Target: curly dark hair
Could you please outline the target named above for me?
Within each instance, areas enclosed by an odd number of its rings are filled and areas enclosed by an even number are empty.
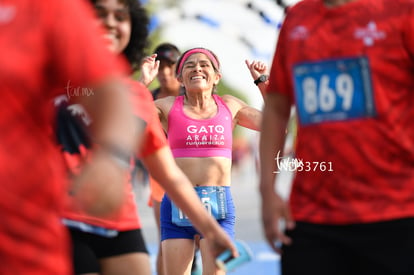
[[[145,55],[145,50],[149,44],[148,40],[149,32],[148,25],[149,27],[149,18],[145,9],[138,0],[117,0],[121,3],[124,4],[128,7],[130,15],[131,21],[131,37],[129,42],[123,53],[129,62],[133,69],[137,69],[139,66],[142,59]],[[90,0],[93,6],[101,0]]]

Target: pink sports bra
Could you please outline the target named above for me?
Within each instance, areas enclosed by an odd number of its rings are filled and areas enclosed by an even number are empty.
[[[184,96],[177,96],[168,115],[168,140],[174,157],[221,157],[232,158],[232,115],[227,106],[219,96],[212,95],[218,107],[217,113],[214,117],[207,119],[194,119],[189,117],[184,113],[183,108]]]

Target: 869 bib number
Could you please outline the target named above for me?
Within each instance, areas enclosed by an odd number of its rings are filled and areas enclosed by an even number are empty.
[[[293,71],[295,94],[299,118],[302,125],[307,125],[329,121],[339,121],[367,117],[371,117],[375,115],[375,109],[368,60],[362,56],[357,58],[352,58],[322,61],[297,64]]]

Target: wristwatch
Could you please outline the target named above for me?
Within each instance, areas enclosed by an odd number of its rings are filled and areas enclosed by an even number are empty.
[[[268,76],[266,75],[260,75],[255,81],[254,79],[254,84],[258,85],[259,83],[266,82],[268,80]]]

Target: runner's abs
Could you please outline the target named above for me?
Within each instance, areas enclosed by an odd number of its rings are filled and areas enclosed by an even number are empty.
[[[211,157],[209,158],[176,158],[176,162],[190,180],[194,186],[226,186],[230,185],[231,181],[231,160],[227,158],[221,157]]]

